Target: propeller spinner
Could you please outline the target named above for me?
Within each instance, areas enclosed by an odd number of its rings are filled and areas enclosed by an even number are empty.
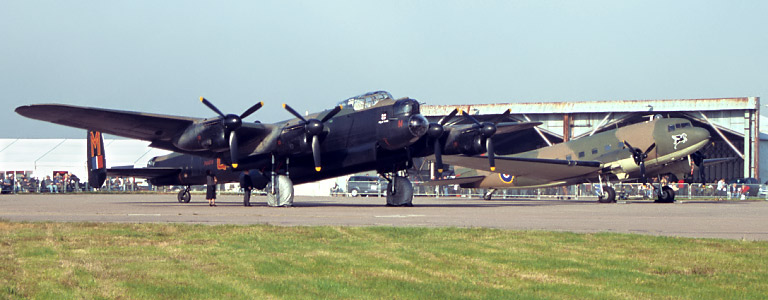
[[[632,155],[633,160],[640,168],[641,175],[641,179],[644,184],[647,183],[646,171],[644,162],[648,155],[655,147],[655,143],[651,144],[644,152],[639,148],[635,148],[630,145],[625,139],[624,143],[628,148],[628,149]]]
[[[342,110],[342,106],[337,106],[333,109],[320,120],[314,118],[307,120],[287,104],[283,104],[284,108],[303,122],[305,128],[306,136],[311,138],[311,146],[316,172],[321,171],[321,162],[320,143],[319,139],[324,129],[324,123],[329,120]]]
[[[210,109],[217,113],[222,118],[221,123],[222,126],[228,134],[229,138],[229,148],[231,157],[232,167],[237,169],[239,156],[238,147],[238,140],[236,132],[242,125],[242,119],[246,118],[258,110],[263,106],[263,102],[256,103],[240,115],[230,114],[225,115],[214,105],[209,101],[203,97],[200,97],[200,101]]]

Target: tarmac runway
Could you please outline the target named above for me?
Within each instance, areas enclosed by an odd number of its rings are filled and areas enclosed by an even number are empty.
[[[19,195],[0,195],[0,219],[12,221],[101,222],[135,222],[217,224],[269,224],[283,226],[302,226],[325,225],[358,226],[488,227],[501,229],[563,231],[585,233],[608,232],[687,237],[759,240],[768,240],[768,201],[687,201],[671,204],[657,204],[649,202],[631,202],[620,204],[600,204],[593,201],[520,199],[488,201],[464,198],[414,198],[415,207],[385,207],[385,198],[311,197],[296,197],[294,207],[286,208],[267,207],[263,196],[252,197],[252,207],[244,207],[240,196],[219,196],[218,207],[209,207],[202,194],[193,194],[192,202],[187,204],[177,203],[175,194],[23,194]]]

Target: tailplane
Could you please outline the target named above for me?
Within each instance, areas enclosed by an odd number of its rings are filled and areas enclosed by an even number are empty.
[[[107,175],[103,140],[101,132],[89,130],[87,134],[87,142],[88,146],[87,155],[88,180],[89,184],[92,188],[100,188],[106,179]]]

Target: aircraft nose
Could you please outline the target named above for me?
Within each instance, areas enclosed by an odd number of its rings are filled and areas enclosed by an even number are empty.
[[[429,123],[427,119],[423,115],[419,114],[414,114],[409,119],[409,129],[411,133],[414,137],[420,137],[424,135],[429,127]]]
[[[690,139],[695,142],[706,141],[708,141],[711,137],[708,130],[699,127],[695,127],[690,130],[689,135],[689,139]]]

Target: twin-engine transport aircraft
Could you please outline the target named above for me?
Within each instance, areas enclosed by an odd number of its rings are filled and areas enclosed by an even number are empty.
[[[603,188],[598,201],[604,203],[615,202],[615,191],[610,185],[610,180],[638,180],[645,183],[648,177],[666,174],[673,174],[682,177],[682,173],[691,170],[691,160],[699,167],[705,162],[704,157],[698,150],[705,146],[710,138],[709,132],[705,129],[692,126],[690,120],[675,118],[660,118],[650,121],[626,126],[552,146],[508,156],[496,156],[496,173],[478,170],[485,169],[487,157],[479,156],[447,156],[442,160],[449,164],[475,169],[468,174],[458,174],[457,178],[433,181],[428,184],[435,185],[446,185],[457,184],[464,188],[483,188],[492,189],[483,197],[488,200],[495,189],[512,188],[532,188],[561,186],[593,182],[599,182]],[[670,187],[664,186],[657,190],[658,202],[673,202],[675,194]]]
[[[268,198],[276,200],[269,203],[288,203],[293,194],[293,185],[366,171],[375,170],[388,180],[387,205],[412,206],[413,188],[404,171],[413,166],[412,157],[431,155],[436,151],[456,152],[462,140],[480,144],[460,153],[471,155],[484,153],[486,145],[493,145],[491,138],[496,132],[502,133],[530,128],[540,123],[500,123],[509,113],[492,123],[444,126],[456,111],[439,122],[430,124],[420,113],[420,105],[416,100],[408,98],[394,99],[388,92],[378,91],[347,99],[332,109],[304,117],[287,105],[282,106],[296,118],[273,124],[242,121],[263,106],[259,102],[240,115],[223,113],[207,100],[201,97],[201,102],[219,115],[206,119],[54,104],[31,105],[18,107],[16,112],[26,117],[88,130],[89,150],[89,183],[93,188],[101,187],[107,175],[131,176],[148,178],[153,185],[183,185],[188,187],[177,195],[179,202],[190,202],[189,185],[204,185],[206,170],[214,173],[220,182],[238,182],[245,189],[244,204],[249,206],[251,189],[267,189]],[[176,152],[151,159],[146,168],[106,168],[101,132],[129,138],[150,141],[150,146]],[[451,146],[440,147],[449,141]]]

